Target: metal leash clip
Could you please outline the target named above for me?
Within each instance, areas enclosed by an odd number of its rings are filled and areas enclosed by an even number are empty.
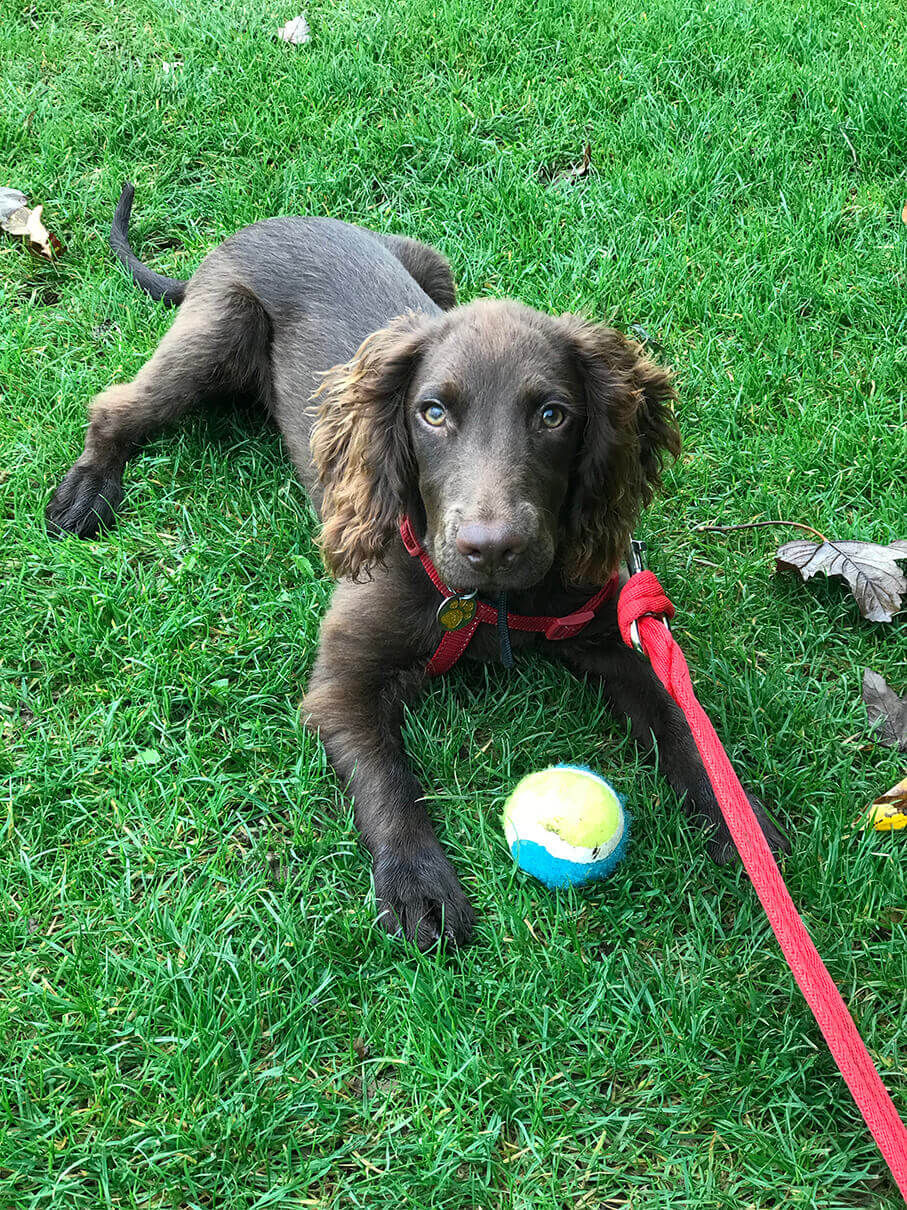
[[[627,560],[628,569],[631,577],[642,571],[646,570],[646,559],[647,545],[643,540],[631,539]],[[645,651],[640,638],[637,619],[630,624],[630,637],[633,648],[639,653],[645,655]],[[653,612],[648,612],[640,616],[654,617],[661,620],[667,632],[671,635],[671,628],[668,620],[664,615]]]

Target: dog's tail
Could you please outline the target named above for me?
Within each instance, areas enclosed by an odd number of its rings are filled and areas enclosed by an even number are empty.
[[[119,259],[129,269],[136,284],[154,299],[168,306],[178,306],[184,299],[187,281],[169,278],[150,269],[136,257],[129,243],[128,232],[135,187],[129,182],[125,182],[114,214],[110,237],[110,244]]]

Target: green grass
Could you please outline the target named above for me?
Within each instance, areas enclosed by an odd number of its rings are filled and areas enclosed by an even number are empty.
[[[641,527],[679,614],[678,630],[705,704],[744,777],[788,820],[797,844],[785,874],[902,1112],[907,1112],[907,949],[903,836],[850,834],[855,811],[904,773],[896,753],[870,745],[858,690],[867,664],[904,690],[905,623],[866,624],[839,585],[774,578],[771,553],[784,530],[697,535],[695,525],[787,517],[839,536],[889,540],[905,534],[905,347],[907,20],[900,0],[628,3],[315,0],[310,46],[288,48],[270,34],[299,10],[264,0],[185,6],[168,0],[12,0],[0,13],[0,182],[27,190],[67,248],[57,267],[38,264],[11,238],[0,238],[0,420],[3,781],[0,826],[0,1206],[285,1208],[892,1207],[901,1203],[780,957],[744,875],[711,866],[662,780],[639,765],[622,729],[603,719],[597,695],[545,663],[458,673],[429,693],[406,725],[439,830],[480,913],[476,946],[450,959],[408,954],[373,929],[368,866],[319,743],[300,729],[296,711],[330,593],[313,552],[313,518],[272,433],[257,419],[196,420],[155,442],[129,469],[122,524],[100,542],[48,541],[41,520],[46,499],[78,451],[89,396],[138,369],[171,318],[134,290],[105,244],[121,180],[137,181],[135,241],[161,271],[187,276],[210,246],[245,223],[280,212],[329,214],[433,241],[452,258],[464,297],[511,294],[545,310],[575,309],[653,334],[678,372],[686,451]],[[626,790],[638,824],[627,864],[598,894],[551,896],[513,871],[497,822],[501,801],[518,775],[558,759],[593,762]],[[596,171],[577,185],[540,179],[577,161],[588,138]]]

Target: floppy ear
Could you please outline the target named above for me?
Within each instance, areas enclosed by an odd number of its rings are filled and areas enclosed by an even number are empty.
[[[410,444],[404,409],[405,395],[418,357],[423,348],[431,320],[409,312],[367,338],[350,362],[331,368],[314,397],[318,415],[311,436],[311,451],[323,492],[321,511],[323,527],[318,541],[327,567],[334,576],[358,578],[380,563],[417,484],[415,459]]]
[[[559,322],[563,325],[585,387],[587,420],[574,491],[568,503],[565,566],[568,578],[600,584],[616,570],[625,554],[640,512],[660,485],[661,466],[666,454],[678,455],[681,439],[671,407],[674,396],[671,373],[646,357],[640,345],[607,326],[589,323],[574,315],[563,315]]]

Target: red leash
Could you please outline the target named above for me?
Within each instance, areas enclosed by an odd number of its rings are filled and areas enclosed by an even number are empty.
[[[688,666],[666,623],[676,611],[653,573],[644,569],[631,576],[618,600],[618,620],[623,639],[631,647],[638,632],[639,645],[672,698],[684,713],[732,837],[786,959],[837,1064],[903,1196],[907,1202],[907,1128],[901,1120],[841,996],[794,905],[781,874],[744,791],[714,729],[694,693]]]

